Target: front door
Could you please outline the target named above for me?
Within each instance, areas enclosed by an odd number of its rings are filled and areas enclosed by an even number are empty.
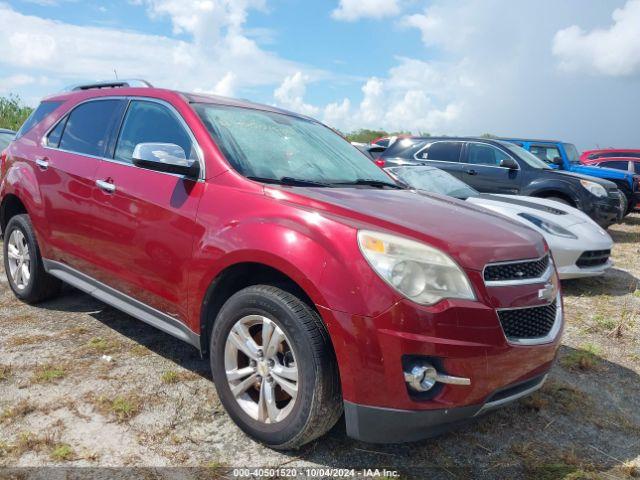
[[[485,193],[512,194],[518,194],[520,189],[521,177],[519,169],[511,169],[500,166],[503,159],[512,158],[507,153],[496,147],[487,143],[469,142],[466,146],[461,165],[461,173],[459,178],[479,191]]]
[[[188,158],[198,158],[197,148],[193,136],[177,112],[170,105],[154,101],[133,99],[129,104],[114,151],[113,160],[101,163],[96,177],[103,187],[96,192],[96,215],[100,220],[100,233],[96,238],[95,248],[100,264],[98,280],[166,314],[183,321],[187,320],[187,265],[192,256],[194,239],[203,233],[196,222],[197,209],[205,184],[195,179],[187,179],[177,175],[140,168],[132,164],[132,156],[136,145],[142,143],[170,143],[182,147]]]

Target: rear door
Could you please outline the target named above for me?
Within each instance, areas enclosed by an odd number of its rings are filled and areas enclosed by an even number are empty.
[[[499,166],[502,160],[509,158],[516,160],[504,151],[488,143],[474,142],[468,142],[465,147],[461,164],[461,170],[460,179],[481,192],[488,193],[517,194],[520,190],[522,176],[520,169],[511,169]]]
[[[125,294],[179,320],[187,321],[187,266],[192,256],[194,238],[203,233],[196,222],[197,209],[205,185],[202,181],[184,178],[177,175],[144,169],[133,165],[132,156],[135,146],[140,143],[172,143],[183,148],[188,158],[200,159],[201,153],[190,130],[178,112],[168,103],[147,99],[131,99],[116,142],[113,147],[112,160],[101,163],[96,176],[97,180],[112,186],[107,189],[99,189],[96,194],[96,216],[100,222],[100,232],[96,237],[95,249],[100,268],[97,279]]]
[[[93,243],[96,232],[96,225],[92,210],[95,187],[95,176],[109,140],[120,120],[125,104],[122,99],[95,99],[76,106],[50,129],[43,140],[42,153],[36,160],[39,183],[47,221],[48,234],[47,246],[49,259],[61,262],[90,275],[94,273],[94,247]]]
[[[461,179],[461,169],[460,160],[463,144],[461,141],[434,141],[427,144],[414,153],[414,159],[424,164],[444,170]]]

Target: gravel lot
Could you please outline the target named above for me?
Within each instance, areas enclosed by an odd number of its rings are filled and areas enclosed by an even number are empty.
[[[276,452],[251,441],[229,420],[218,399],[206,365],[196,350],[69,287],[59,299],[32,308],[14,299],[3,274],[0,284],[0,465],[0,477],[42,476],[49,479],[62,470],[11,470],[16,467],[66,466],[71,467],[199,467],[203,470],[141,470],[147,478],[166,476],[202,477],[231,476],[227,471],[234,466],[270,466],[386,467],[398,469],[403,478],[461,478],[469,476],[495,478],[508,476],[531,478],[629,478],[640,475],[640,291],[636,291],[640,274],[640,215],[633,215],[609,230],[617,243],[614,250],[615,268],[601,278],[564,283],[567,324],[560,358],[544,388],[539,393],[447,435],[417,443],[385,446],[365,444],[348,439],[340,422],[327,436],[295,452]],[[131,470],[114,470],[106,478],[131,476]]]

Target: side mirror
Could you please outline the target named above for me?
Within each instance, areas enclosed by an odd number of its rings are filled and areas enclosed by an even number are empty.
[[[511,158],[505,158],[500,161],[500,162],[499,166],[505,168],[512,170],[517,170],[519,167],[518,163],[513,159]]]
[[[191,159],[187,159],[186,154],[183,148],[175,144],[167,143],[138,143],[135,148],[132,157],[133,164],[139,167],[157,171],[178,174],[187,176],[191,178],[197,178],[199,174],[200,166],[197,160]]]
[[[560,157],[554,157],[552,161],[553,164],[555,165],[562,166],[563,164],[562,158]]]

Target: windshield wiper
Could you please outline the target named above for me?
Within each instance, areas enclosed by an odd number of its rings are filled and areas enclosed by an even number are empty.
[[[265,183],[269,183],[285,185],[292,186],[305,186],[326,187],[330,187],[330,184],[316,181],[285,176],[286,177],[276,178],[253,176],[247,176],[248,179]]]
[[[368,179],[357,179],[353,181],[343,182],[336,182],[332,185],[361,185],[377,187],[381,188],[388,187],[398,189],[404,189],[408,188],[403,185],[386,181],[373,179]]]

